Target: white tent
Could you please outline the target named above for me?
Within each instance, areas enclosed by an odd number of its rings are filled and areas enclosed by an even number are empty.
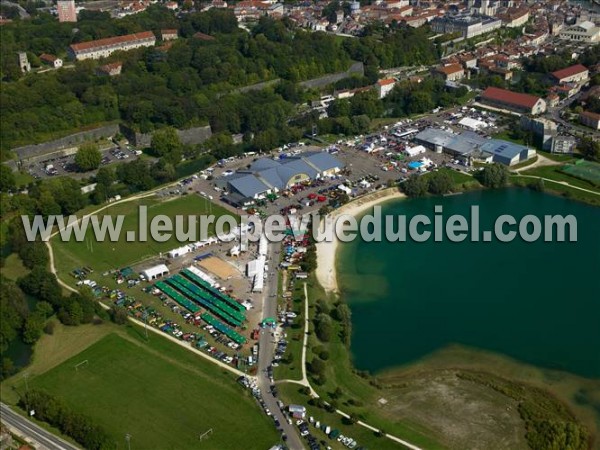
[[[205,281],[209,284],[214,287],[218,285],[217,284],[215,280],[210,276],[196,267],[194,266],[189,266],[188,269],[197,276]]]
[[[165,276],[169,274],[169,270],[167,266],[163,264],[159,264],[159,265],[152,267],[142,271],[142,275],[148,280],[153,280]]]
[[[472,131],[478,131],[480,130],[488,127],[487,123],[476,119],[468,118],[470,117],[466,117],[462,119],[461,119],[458,124],[462,127]]]
[[[418,155],[426,152],[426,148],[421,145],[410,148],[406,147],[405,152],[409,157],[414,157]]]

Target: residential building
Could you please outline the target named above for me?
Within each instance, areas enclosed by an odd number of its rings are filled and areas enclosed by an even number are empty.
[[[594,43],[600,41],[600,27],[597,27],[593,22],[586,21],[567,27],[559,33],[559,39],[588,43]]]
[[[447,34],[454,33],[460,33],[465,38],[470,38],[493,31],[501,27],[502,23],[500,19],[489,17],[477,17],[469,15],[458,15],[454,16],[448,16],[434,19],[431,24],[433,31],[437,33]]]
[[[164,41],[168,41],[178,39],[178,30],[176,29],[165,29],[161,30],[161,39]]]
[[[111,63],[100,66],[96,69],[96,73],[99,75],[113,76],[120,75],[122,70],[122,63],[120,62],[113,62],[115,63]]]
[[[502,23],[505,27],[512,28],[520,27],[524,25],[528,22],[530,16],[528,8],[509,8],[505,13],[497,16],[502,19]]]
[[[74,44],[69,47],[68,52],[69,56],[73,59],[79,60],[92,59],[97,59],[107,57],[115,51],[126,51],[143,47],[147,47],[155,45],[156,41],[154,34],[150,31],[102,39]]]
[[[558,134],[558,126],[554,121],[543,118],[537,118],[525,116],[521,116],[520,121],[521,127],[532,132],[541,139],[543,150],[551,150],[554,140]]]
[[[556,136],[552,141],[551,152],[561,154],[573,154],[576,147],[577,142],[575,138],[571,136]]]
[[[62,59],[56,57],[56,56],[44,53],[45,54],[40,55],[40,60],[46,64],[51,66],[56,69],[57,69],[63,66],[63,62]]]
[[[578,64],[566,68],[561,70],[556,71],[551,74],[555,80],[559,83],[569,83],[571,82],[583,84],[589,80],[589,72],[588,68],[580,64]]]
[[[58,0],[56,5],[59,22],[77,22],[77,16],[75,4],[74,0]]]
[[[393,89],[395,85],[396,81],[396,80],[392,78],[387,78],[389,79],[383,79],[378,81],[376,85],[378,96],[381,99],[387,96]]]
[[[445,80],[450,81],[459,81],[465,77],[465,72],[462,65],[458,64],[449,64],[436,68],[435,70],[437,73],[444,77]]]
[[[546,111],[546,102],[539,97],[530,94],[518,93],[507,90],[494,87],[488,87],[481,95],[481,101],[486,104],[503,109],[507,109],[516,112],[537,115]]]
[[[554,92],[550,92],[546,97],[547,106],[550,107],[557,107],[560,101],[560,96]]]
[[[584,111],[579,115],[580,121],[583,125],[587,126],[596,130],[600,130],[600,114],[595,113],[587,111]]]

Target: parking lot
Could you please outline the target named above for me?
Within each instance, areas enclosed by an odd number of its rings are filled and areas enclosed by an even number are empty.
[[[68,155],[51,155],[51,157],[35,162],[29,164],[25,166],[28,172],[33,178],[38,179],[67,175],[76,178],[82,178],[91,176],[94,172],[87,172],[83,173],[79,172],[75,163],[75,153]],[[140,152],[128,146],[119,147],[115,146],[101,150],[102,158],[100,167],[121,161],[130,161],[134,160],[139,156]]]

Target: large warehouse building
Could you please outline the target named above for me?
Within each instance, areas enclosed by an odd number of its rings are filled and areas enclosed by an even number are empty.
[[[537,152],[527,147],[503,140],[493,139],[487,139],[475,133],[467,131],[460,134],[456,134],[440,129],[428,128],[421,132],[415,137],[415,141],[435,151],[442,151],[451,155],[456,158],[470,163],[474,160],[489,162],[495,162],[509,166],[525,161],[534,156]]]
[[[271,193],[275,193],[289,188],[296,184],[315,179],[326,178],[333,176],[343,168],[343,163],[329,153],[323,152],[308,152],[303,154],[278,160],[267,158],[262,158],[253,162],[249,169],[239,171],[230,176],[223,177],[217,181],[216,185],[229,191],[223,199],[236,206],[247,206],[253,204],[255,200],[262,198]]]
[[[546,102],[541,98],[533,95],[515,92],[494,87],[488,87],[481,95],[481,100],[482,102],[492,106],[517,112],[535,115],[541,114],[546,111]]]

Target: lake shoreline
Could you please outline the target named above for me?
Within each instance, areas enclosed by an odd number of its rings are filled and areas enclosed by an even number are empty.
[[[336,258],[339,242],[333,232],[333,240],[329,242],[321,242],[316,244],[317,262],[316,276],[318,281],[327,293],[339,294],[339,288],[337,280],[336,265]],[[335,219],[343,214],[354,216],[359,216],[367,210],[375,206],[388,201],[396,199],[404,199],[408,197],[395,187],[385,189],[364,195],[344,205],[330,213],[328,217]]]

